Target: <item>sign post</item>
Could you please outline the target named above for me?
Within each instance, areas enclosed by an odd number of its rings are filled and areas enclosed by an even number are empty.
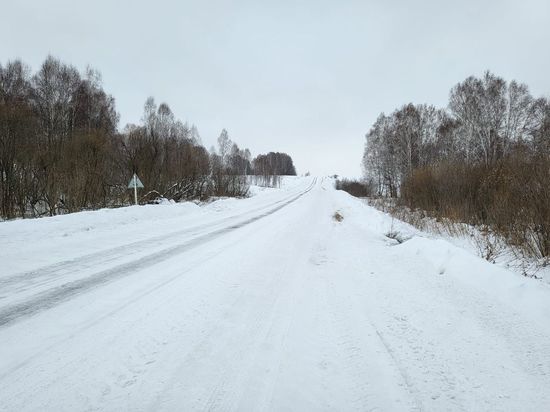
[[[135,172],[128,185],[129,189],[133,188],[134,189],[134,193],[135,205],[138,205],[137,190],[139,188],[144,188],[143,184]]]

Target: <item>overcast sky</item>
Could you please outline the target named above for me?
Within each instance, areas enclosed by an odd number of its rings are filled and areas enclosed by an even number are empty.
[[[98,0],[92,1],[62,0],[5,0],[1,8],[0,40],[0,61],[22,58],[35,71],[47,55],[51,54],[83,70],[89,64],[101,71],[105,90],[115,96],[122,126],[140,121],[145,99],[152,94],[158,102],[167,102],[177,117],[196,124],[206,147],[213,145],[222,128],[227,128],[232,139],[255,154],[272,150],[285,151],[293,157],[299,173],[359,175],[365,134],[380,112],[390,112],[406,102],[446,105],[450,87],[470,75],[481,75],[486,68],[509,80],[514,78],[528,84],[534,96],[550,96],[550,0],[485,1],[481,0],[373,1],[318,0],[286,1],[276,0],[234,1]]]

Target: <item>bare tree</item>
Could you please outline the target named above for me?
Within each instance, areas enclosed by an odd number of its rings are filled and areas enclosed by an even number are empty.
[[[227,158],[231,147],[232,143],[229,137],[228,133],[226,129],[223,129],[219,136],[217,141],[218,143],[218,153],[220,157],[222,165],[226,165]]]

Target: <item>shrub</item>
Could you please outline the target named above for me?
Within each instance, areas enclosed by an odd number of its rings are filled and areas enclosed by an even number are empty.
[[[347,192],[353,196],[358,197],[370,197],[373,192],[372,187],[369,183],[365,183],[355,180],[342,179],[344,180],[336,180],[335,186],[337,190],[342,190]]]
[[[521,248],[527,255],[539,257],[550,257],[550,159],[540,156],[534,157],[516,154],[489,165],[465,165],[457,163],[449,163],[430,166],[415,170],[403,182],[400,203],[414,210],[422,209],[434,218],[447,218],[454,221],[477,225],[486,225],[505,238],[510,245]]]

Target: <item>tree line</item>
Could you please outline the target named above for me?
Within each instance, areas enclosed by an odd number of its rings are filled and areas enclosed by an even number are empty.
[[[293,176],[296,175],[296,170],[291,157],[285,153],[274,152],[270,152],[264,155],[259,155],[253,160],[253,165],[256,177],[256,183],[261,185],[274,187],[280,185],[280,176],[285,175],[289,175]]]
[[[242,149],[230,139],[225,128],[219,135],[217,148],[205,149],[196,126],[185,123],[176,118],[167,103],[157,104],[152,97],[146,100],[142,119],[139,124],[127,124],[122,131],[118,130],[119,115],[116,110],[114,98],[103,89],[100,72],[89,67],[81,73],[74,67],[49,55],[35,74],[20,60],[9,61],[4,65],[0,64],[0,217],[5,218],[41,216],[129,204],[131,199],[126,186],[133,173],[137,173],[146,187],[141,196],[141,202],[153,202],[162,197],[177,200],[206,199],[212,196],[246,196],[248,189],[247,175],[296,174],[290,156],[278,153],[270,164],[277,167],[265,167],[264,156],[272,158],[271,153],[252,159],[249,149]]]
[[[454,86],[450,92],[447,108],[437,108],[431,105],[406,104],[389,115],[381,114],[367,134],[363,160],[365,177],[374,192],[380,196],[398,197],[402,204],[414,209],[421,209],[437,217],[447,217],[457,221],[478,225],[486,225],[505,237],[511,244],[520,245],[532,256],[550,257],[550,101],[546,98],[534,98],[526,85],[515,81],[508,82],[489,71],[479,78],[472,76]]]

